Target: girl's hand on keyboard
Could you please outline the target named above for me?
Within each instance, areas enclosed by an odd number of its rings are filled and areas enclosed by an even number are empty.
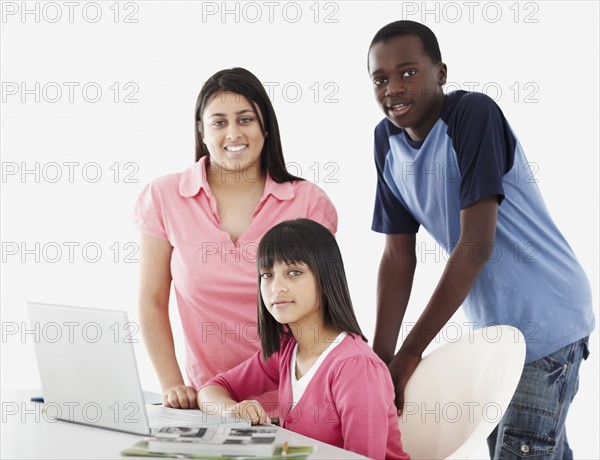
[[[189,386],[183,385],[177,385],[166,390],[162,396],[162,406],[183,409],[197,409],[197,393],[195,389]]]
[[[253,425],[262,425],[270,423],[271,421],[268,415],[259,402],[255,400],[245,400],[237,403],[233,406],[233,410],[236,415],[248,421]]]

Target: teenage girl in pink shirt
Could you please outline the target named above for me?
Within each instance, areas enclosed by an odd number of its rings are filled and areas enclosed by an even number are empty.
[[[328,229],[310,219],[298,219],[278,224],[266,233],[258,246],[257,261],[259,283],[258,322],[262,350],[238,366],[213,378],[198,393],[199,407],[206,411],[234,414],[255,424],[271,423],[268,413],[254,397],[266,391],[278,389],[281,426],[310,437],[373,458],[408,458],[401,445],[397,412],[394,402],[394,390],[388,369],[367,344],[356,319],[350,297],[341,255],[334,236]]]
[[[334,233],[337,228],[337,214],[330,200],[320,188],[287,172],[283,156],[277,119],[268,95],[260,81],[246,69],[236,68],[217,72],[204,84],[198,97],[195,112],[196,162],[184,172],[163,176],[149,183],[141,193],[135,207],[135,223],[141,232],[139,313],[143,338],[162,387],[164,405],[179,408],[196,408],[196,391],[211,378],[239,364],[260,349],[256,320],[256,249],[261,238],[267,230],[281,221],[301,217],[317,220]],[[187,382],[177,360],[169,312],[169,294],[173,285],[185,338],[185,371]],[[262,397],[261,401],[274,409],[277,404],[276,395]]]

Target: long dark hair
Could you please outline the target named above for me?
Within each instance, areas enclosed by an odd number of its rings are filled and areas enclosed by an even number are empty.
[[[267,310],[260,291],[260,272],[272,268],[275,263],[302,263],[308,266],[314,275],[320,295],[325,324],[335,329],[360,336],[366,342],[367,340],[361,330],[355,315],[349,291],[341,254],[334,236],[327,228],[312,220],[303,218],[279,223],[270,229],[261,239],[257,252],[257,267],[259,274],[258,305],[258,332],[261,340],[262,354],[265,360],[279,350],[282,338],[292,335],[288,327],[277,322]]]
[[[195,129],[196,149],[195,160],[197,161],[204,156],[209,155],[208,149],[202,140],[200,129],[204,110],[214,97],[224,92],[231,92],[239,94],[248,100],[258,120],[262,133],[266,136],[264,146],[261,155],[261,167],[263,172],[267,171],[273,180],[278,183],[303,179],[292,175],[287,171],[283,155],[278,124],[272,104],[264,87],[255,75],[243,68],[232,68],[219,71],[210,77],[204,84],[198,96],[195,111]],[[258,114],[257,106],[261,113],[263,121]]]

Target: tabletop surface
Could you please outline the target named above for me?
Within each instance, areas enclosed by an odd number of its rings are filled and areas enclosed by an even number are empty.
[[[145,437],[95,427],[54,420],[44,413],[43,404],[29,401],[34,392],[20,391],[2,391],[2,405],[1,444],[0,459],[108,459],[149,458],[143,457],[120,456],[120,452],[133,445]],[[315,448],[309,459],[365,459],[361,455],[335,447],[278,427],[277,442],[282,444],[285,440],[292,445],[311,445]]]

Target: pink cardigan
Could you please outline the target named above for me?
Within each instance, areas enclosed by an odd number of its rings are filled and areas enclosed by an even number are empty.
[[[265,363],[259,352],[244,362],[210,380],[206,385],[215,384],[225,387],[236,401],[252,399],[265,391],[278,389],[279,412],[282,427],[330,444],[376,459],[410,459],[402,449],[392,381],[388,369],[367,344],[359,337],[349,334],[331,352],[322,363],[295,407],[291,409],[292,393],[290,370],[290,362],[296,342],[292,337],[283,341],[279,352],[273,355]]]

